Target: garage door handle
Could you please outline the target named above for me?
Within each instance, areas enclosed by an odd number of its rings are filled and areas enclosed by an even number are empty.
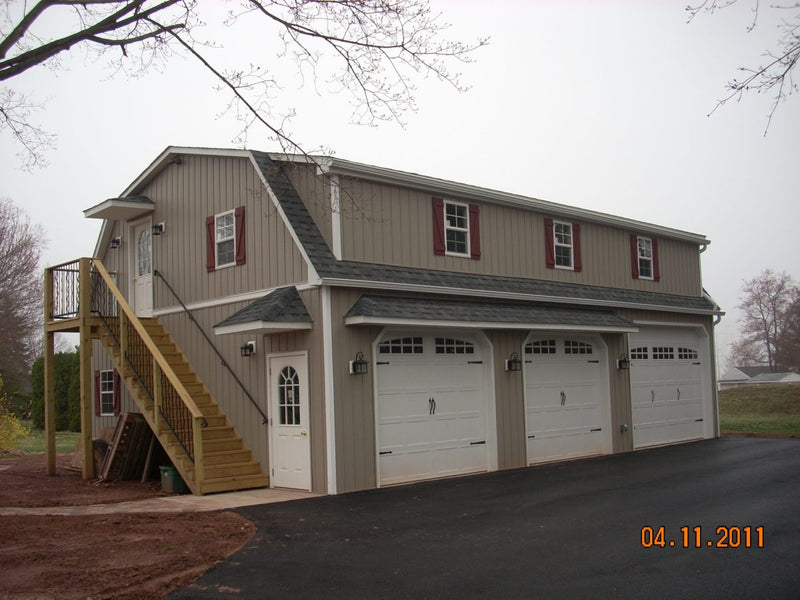
[[[590,432],[597,432],[602,431],[602,428],[593,428],[595,429],[590,429]]]
[[[387,455],[392,454],[392,451],[381,451],[380,450],[379,455]]]
[[[654,402],[656,394],[655,394],[654,390],[651,390],[651,402]]]
[[[565,392],[562,391],[560,394],[561,400],[561,406],[565,406],[566,400],[566,396]]]
[[[530,435],[529,434],[528,439],[534,439],[535,437],[535,435]]]
[[[481,445],[486,444],[486,441],[484,439],[483,441],[479,441],[473,442],[470,443],[471,446],[477,445]]]
[[[680,401],[681,396],[681,392],[679,387],[677,390],[677,400]]]
[[[436,407],[436,402],[434,398],[429,398],[429,414],[431,415],[435,415]]]

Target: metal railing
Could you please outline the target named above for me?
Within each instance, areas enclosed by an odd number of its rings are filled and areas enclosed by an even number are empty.
[[[47,307],[49,318],[56,320],[79,317],[79,295],[80,289],[79,260],[75,260],[48,268],[52,280],[52,304]]]
[[[190,321],[194,324],[207,343],[219,359],[221,364],[228,372],[239,387],[249,400],[252,406],[259,412],[262,417],[262,424],[268,424],[268,417],[258,404],[242,382],[233,370],[191,312],[179,296],[160,271],[154,270],[153,275],[160,279],[180,305]]]

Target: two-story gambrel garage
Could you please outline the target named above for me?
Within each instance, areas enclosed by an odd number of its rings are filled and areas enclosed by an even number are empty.
[[[121,195],[86,210],[86,217],[105,219],[95,252],[135,314],[152,330],[175,341],[165,352],[182,354],[200,398],[195,404],[208,418],[203,423],[205,483],[196,492],[264,485],[337,493],[416,480],[518,467],[718,436],[713,326],[721,311],[702,288],[700,258],[709,241],[701,235],[520,196],[334,158],[291,156],[250,151],[169,147]],[[128,365],[119,389],[111,385],[121,362],[97,340],[93,360],[97,378],[94,427],[114,423],[114,399],[122,410],[142,410]],[[224,428],[241,438],[235,449],[222,441]]]

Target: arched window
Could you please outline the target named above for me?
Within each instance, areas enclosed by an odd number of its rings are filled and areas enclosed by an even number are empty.
[[[278,382],[278,392],[279,420],[281,425],[301,425],[300,402],[300,391],[299,378],[295,369],[288,365],[280,372]]]
[[[142,229],[137,238],[137,276],[142,276],[151,274],[152,270],[151,241],[151,232],[149,227],[147,227]]]

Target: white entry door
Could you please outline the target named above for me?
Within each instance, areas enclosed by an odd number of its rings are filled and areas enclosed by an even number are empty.
[[[544,334],[533,337],[524,347],[525,409],[528,464],[532,464],[583,457],[611,452],[610,407],[606,352],[599,339]]]
[[[303,353],[287,355],[272,355],[268,358],[270,379],[271,413],[270,417],[271,449],[271,486],[281,487],[311,491],[309,416],[309,405],[307,363],[307,355]]]
[[[150,220],[137,225],[133,229],[132,285],[133,291],[131,299],[136,315],[142,317],[151,317],[153,313],[153,290],[152,237]]]

